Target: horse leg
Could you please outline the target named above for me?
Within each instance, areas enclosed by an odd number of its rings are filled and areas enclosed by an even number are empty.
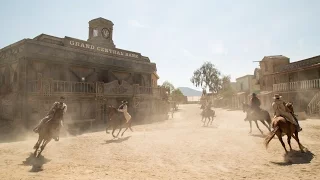
[[[255,119],[256,128],[257,127],[261,134],[263,134],[263,131],[259,128],[258,123]]]
[[[268,128],[266,129],[270,130],[268,131],[271,132],[271,130],[269,126],[267,125],[265,121],[261,120],[262,124]]]
[[[40,134],[38,138],[38,139],[34,147],[32,148],[34,149],[38,149],[39,147],[41,142],[40,141]]]
[[[252,133],[252,121],[250,120],[249,119],[250,129],[249,133]]]
[[[118,127],[114,125],[113,127],[112,134],[113,137],[116,138],[116,136],[114,136],[115,129]]]
[[[208,122],[206,126],[208,127],[211,120],[210,115],[208,118]]]
[[[120,127],[118,133],[116,137],[118,137],[120,132],[121,132],[122,128],[122,120],[120,123]]]
[[[291,135],[287,135],[287,141],[289,145],[290,149],[290,151],[292,151],[291,142]],[[289,133],[288,132],[288,134],[289,134]]]
[[[282,132],[281,131],[275,135],[279,136],[278,137],[278,138],[282,145],[286,153],[288,153],[288,152],[283,141],[282,136]]]
[[[203,125],[204,127],[207,119],[207,117],[204,117]]]
[[[34,152],[34,156],[37,157],[37,153],[39,148],[42,141],[42,139],[41,141],[39,136],[39,139],[35,145],[34,147],[35,151]]]
[[[212,125],[214,118],[214,116],[210,117],[212,118],[211,121],[210,125]]]
[[[108,126],[107,124],[106,131],[107,135],[108,133],[108,129],[110,126],[111,125]]]
[[[299,146],[300,151],[303,152],[304,152],[304,149],[303,151],[304,147],[300,142],[298,135],[298,131],[295,131],[295,134],[296,135],[292,136],[297,142]]]
[[[48,140],[43,141],[43,146],[42,144],[41,149],[37,156],[38,157],[39,157],[46,146],[51,140],[51,138]]]

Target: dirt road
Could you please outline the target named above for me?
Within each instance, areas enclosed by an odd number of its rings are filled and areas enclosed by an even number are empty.
[[[33,158],[28,158],[36,140],[35,136],[26,141],[0,144],[0,179],[6,180],[21,179],[40,179],[71,180],[124,179],[217,179],[291,179],[319,179],[320,171],[320,161],[316,155],[320,153],[320,120],[314,120],[300,121],[303,131],[300,135],[301,142],[311,151],[306,153],[292,152],[288,157],[284,158],[284,151],[277,138],[272,140],[267,151],[263,145],[263,138],[254,125],[252,135],[248,134],[249,130],[249,124],[243,121],[245,114],[240,111],[231,111],[216,109],[217,116],[212,126],[202,127],[199,114],[200,110],[198,105],[182,105],[174,118],[163,122],[133,127],[134,132],[127,131],[123,138],[112,140],[111,135],[104,132],[89,133],[78,136],[61,138],[59,142],[52,141],[43,152],[43,156],[36,163]],[[299,150],[296,142],[292,140],[293,149]],[[43,164],[42,169],[36,166],[32,167],[33,163]],[[260,124],[262,130],[267,134],[267,129]]]

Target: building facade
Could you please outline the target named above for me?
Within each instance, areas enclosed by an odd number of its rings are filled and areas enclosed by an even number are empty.
[[[275,73],[272,74],[274,81],[274,83],[272,87],[275,94],[276,93],[281,94],[286,101],[294,102],[296,111],[305,112],[311,115],[319,114],[320,102],[320,56],[317,56],[306,59],[298,61],[276,68]]]
[[[94,119],[98,122],[106,121],[106,109],[108,105],[118,106],[121,100],[127,100],[129,103],[129,111],[137,120],[140,117],[152,114],[165,114],[165,108],[161,108],[167,105],[168,90],[158,86],[157,81],[159,78],[157,74],[156,64],[151,62],[149,58],[136,52],[121,49],[117,48],[113,41],[113,22],[102,18],[98,18],[89,21],[89,36],[87,41],[68,37],[61,38],[48,35],[42,34],[32,39],[24,39],[16,43],[10,45],[0,50],[0,119],[11,120],[26,127],[32,126],[42,118],[50,108],[53,102],[58,100],[60,96],[65,96],[68,107],[67,119],[71,121],[79,121],[87,119]]]

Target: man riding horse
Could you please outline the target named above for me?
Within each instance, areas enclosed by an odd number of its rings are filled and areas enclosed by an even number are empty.
[[[127,108],[128,110],[128,105],[127,107],[128,102],[124,100],[120,103],[123,103],[119,106],[118,111],[123,113],[126,120],[126,124],[127,123],[130,121],[131,117],[130,113],[129,115]]]
[[[261,104],[259,99],[254,92],[253,94],[252,92],[252,98],[250,99],[250,103],[252,111],[251,116],[258,116],[258,114],[260,111],[261,110],[260,107]],[[248,112],[247,115],[245,119],[246,120],[247,120],[249,115],[248,116]]]
[[[55,113],[57,109],[63,109],[63,113],[65,114],[67,110],[67,106],[64,102],[65,97],[60,97],[60,101],[59,102],[55,102],[53,105],[50,109],[46,116],[42,119],[41,119],[39,123],[33,130],[35,133],[39,133],[40,128],[46,123],[47,123],[52,120],[54,120],[53,118]],[[55,137],[52,138],[56,141],[59,141],[59,137],[60,127],[62,126],[62,122],[61,120],[60,125],[56,133]]]
[[[273,98],[274,98],[274,102],[272,103],[272,107],[274,111],[274,117],[278,117],[281,116],[285,118],[288,121],[295,125],[299,133],[302,129],[299,124],[298,121],[294,116],[293,112],[292,112],[286,107],[286,103],[280,98],[283,97],[278,94],[275,94]]]

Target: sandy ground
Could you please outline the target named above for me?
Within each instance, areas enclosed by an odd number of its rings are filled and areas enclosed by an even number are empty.
[[[300,134],[301,142],[311,151],[303,154],[297,151],[291,152],[288,156],[284,156],[284,150],[276,137],[271,142],[267,151],[262,143],[264,139],[254,125],[252,135],[248,134],[249,130],[249,124],[243,121],[245,114],[240,111],[231,111],[216,109],[217,116],[213,124],[208,127],[202,127],[199,114],[200,110],[198,105],[182,105],[174,118],[166,121],[147,125],[133,126],[134,132],[127,131],[123,138],[113,139],[110,134],[103,132],[88,133],[78,136],[61,138],[59,142],[52,141],[43,152],[43,157],[37,160],[29,156],[37,137],[30,137],[28,141],[5,143],[0,143],[0,179],[6,180],[21,179],[46,179],[65,180],[70,179],[74,180],[121,179],[180,179],[266,179],[319,179],[320,171],[320,161],[316,155],[320,153],[320,120],[312,120],[300,121],[304,131]],[[293,149],[299,150],[296,142],[292,140]],[[267,134],[267,129],[260,124],[262,130]]]

